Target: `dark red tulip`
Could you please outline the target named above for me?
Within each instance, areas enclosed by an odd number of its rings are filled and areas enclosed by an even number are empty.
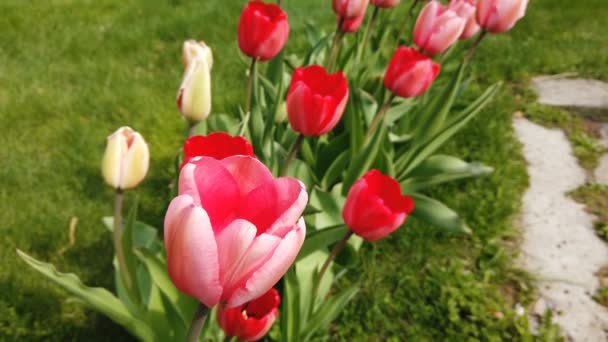
[[[272,287],[268,292],[256,299],[234,308],[225,308],[220,306],[217,313],[217,321],[219,326],[223,329],[226,336],[233,337],[246,341],[256,341],[262,338],[268,332],[278,315],[278,307],[280,303],[280,297],[277,291]]]
[[[252,145],[244,138],[240,136],[235,137],[223,132],[215,132],[204,136],[193,136],[187,139],[183,146],[184,156],[182,166],[184,165],[193,158],[202,156],[211,157],[220,160],[235,155],[243,155],[255,157]]]
[[[424,55],[412,48],[401,46],[395,53],[390,62],[385,75],[384,81],[385,87],[392,91],[395,95],[406,98],[418,96],[425,92],[437,76],[440,70],[440,66],[432,61],[429,57]]]
[[[242,52],[250,57],[259,59],[263,61],[271,59],[277,55],[284,46],[287,40],[289,32],[289,25],[286,13],[277,5],[256,0],[248,3],[242,11],[238,27],[238,43]]]

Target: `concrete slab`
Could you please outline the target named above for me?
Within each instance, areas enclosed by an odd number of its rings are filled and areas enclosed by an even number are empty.
[[[540,76],[532,79],[532,87],[538,95],[538,102],[542,104],[564,107],[592,108],[597,109],[608,109],[608,83],[596,80],[571,78],[564,78],[556,76]]]

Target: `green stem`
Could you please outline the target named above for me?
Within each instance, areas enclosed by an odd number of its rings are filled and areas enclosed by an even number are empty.
[[[475,41],[470,47],[465,57],[465,63],[469,62],[472,58],[477,48],[480,44],[482,40],[486,35],[488,31],[482,30]]]
[[[345,20],[343,16],[339,19],[330,50],[326,59],[325,65],[328,72],[332,72],[335,62],[338,46],[343,36],[343,32],[342,32],[341,28]]]
[[[115,195],[114,218],[114,227],[113,232],[115,252],[118,260],[119,272],[121,275],[126,286],[129,291],[132,287],[132,281],[129,272],[124,254],[122,240],[122,216],[121,216],[123,204],[123,190],[117,188]]]
[[[414,13],[415,8],[421,0],[414,0],[409,8],[409,9],[406,17],[401,30],[398,35],[399,39],[403,38],[409,26],[409,22]],[[408,41],[404,39],[406,43]]]
[[[343,249],[350,238],[353,234],[352,230],[348,230],[342,238],[334,247],[327,258],[320,271],[312,293],[313,307],[317,297],[320,285],[322,281],[323,277],[330,265],[335,259],[339,252]]]
[[[288,155],[282,167],[280,172],[280,176],[285,176],[287,173],[290,162],[291,163],[295,156],[297,152],[300,148],[304,140],[305,136],[301,133],[296,139],[292,146]]]
[[[357,62],[360,63],[362,58],[365,53],[370,37],[372,29],[376,20],[377,16],[379,12],[379,7],[375,6],[371,17],[369,21],[364,35],[364,39],[362,47],[358,52]]]
[[[208,307],[201,303],[199,305],[194,315],[192,322],[188,331],[186,342],[195,342],[199,340],[199,337],[203,327],[206,319],[210,311]]]
[[[364,143],[367,143],[372,136],[375,131],[384,118],[392,103],[396,95],[391,93],[389,98],[378,111],[371,122],[365,137]]]
[[[244,135],[246,129],[248,125],[251,113],[251,105],[252,91],[253,91],[252,87],[254,79],[256,75],[256,66],[257,58],[252,58],[251,60],[247,82],[247,88],[245,108],[245,117],[243,121],[242,126],[240,130],[239,135]]]

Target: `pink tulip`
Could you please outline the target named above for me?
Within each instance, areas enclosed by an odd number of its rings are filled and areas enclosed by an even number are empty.
[[[371,4],[377,7],[384,8],[390,8],[396,6],[400,3],[400,0],[371,0]]]
[[[464,40],[468,39],[474,35],[479,31],[480,27],[477,23],[475,14],[476,10],[476,0],[452,0],[449,5],[454,11],[466,21],[466,23],[463,31],[459,38],[460,40]]]
[[[343,20],[341,27],[341,31],[344,32],[352,33],[357,31],[360,27],[365,17],[365,15],[361,15],[363,16]],[[340,19],[338,16],[338,21],[339,23]]]
[[[425,6],[419,15],[414,28],[414,41],[426,54],[433,55],[439,54],[449,48],[460,36],[464,29],[466,22],[454,9],[443,5],[437,1],[433,0]]]
[[[528,4],[528,0],[479,0],[477,6],[477,21],[481,27],[490,32],[495,33],[501,33],[510,30],[515,24],[515,23],[525,15],[526,8]]]
[[[396,95],[404,98],[415,97],[424,93],[436,78],[440,70],[440,65],[435,63],[427,56],[420,53],[413,48],[402,46],[394,54],[388,66],[384,79],[384,86]]]
[[[351,19],[363,16],[369,3],[369,0],[332,0],[332,7],[337,16],[346,19]]]
[[[283,276],[295,259],[304,241],[306,230],[304,222],[301,216],[306,205],[308,196],[303,184],[297,179],[286,177],[274,179],[270,171],[258,160],[249,156],[235,155],[220,160],[205,156],[192,159],[182,168],[179,179],[179,196],[172,200],[165,217],[164,234],[169,275],[178,289],[210,307],[219,303],[228,308],[239,306],[264,294]]]

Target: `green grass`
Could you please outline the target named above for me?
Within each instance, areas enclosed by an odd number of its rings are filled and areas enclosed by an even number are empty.
[[[151,172],[137,192],[141,199],[140,219],[160,227],[169,197],[172,159],[186,129],[173,104],[182,72],[180,64],[181,41],[193,37],[205,40],[214,50],[213,90],[214,112],[234,112],[235,107],[243,102],[245,65],[240,62],[235,40],[236,23],[243,1],[54,0],[50,1],[4,0],[0,5],[0,161],[0,219],[2,232],[0,239],[0,340],[132,340],[125,332],[109,320],[67,299],[64,293],[30,269],[14,254],[17,246],[40,259],[54,262],[60,270],[77,272],[88,285],[112,287],[111,238],[99,219],[112,211],[112,193],[100,179],[100,162],[107,134],[126,123],[142,133],[151,147]],[[433,194],[458,210],[475,230],[471,238],[448,235],[412,220],[398,233],[384,241],[367,246],[361,256],[362,294],[347,308],[332,331],[336,338],[435,340],[478,340],[518,339],[526,336],[526,320],[516,316],[511,308],[514,301],[524,301],[531,294],[526,276],[511,267],[518,234],[512,224],[526,181],[524,164],[510,126],[511,113],[522,108],[511,86],[507,85],[488,109],[442,151],[495,166],[497,172],[485,179],[457,183],[437,189]],[[526,18],[509,34],[488,38],[481,46],[475,58],[475,80],[465,97],[469,99],[489,84],[505,78],[509,84],[523,85],[534,74],[574,71],[586,76],[608,79],[608,40],[604,32],[608,10],[605,0],[591,0],[576,3],[566,0],[533,0]],[[334,19],[326,1],[287,0],[293,35],[288,48],[292,53],[305,45],[301,29],[308,18],[333,28]],[[58,252],[67,244],[70,218],[77,217],[76,244],[62,255]]]

